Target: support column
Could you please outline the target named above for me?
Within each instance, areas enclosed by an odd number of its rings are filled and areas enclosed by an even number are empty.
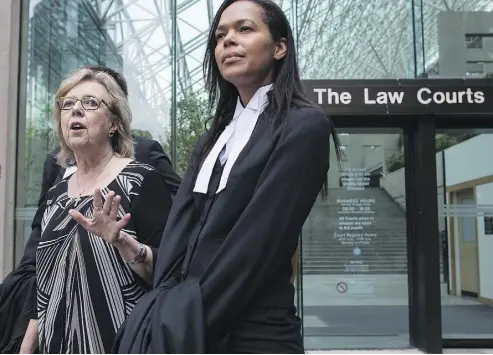
[[[410,126],[405,129],[405,140],[406,192],[407,232],[408,237],[409,293],[409,303],[410,339],[412,345],[427,353],[442,353],[442,345],[441,298],[440,289],[440,258],[438,224],[438,216],[436,175],[435,128],[433,117],[424,115],[415,117]]]
[[[19,60],[20,38],[21,5],[21,0],[0,0],[0,115],[0,281],[13,269],[14,242],[14,223],[16,171],[16,151],[17,143],[16,130],[18,103]]]

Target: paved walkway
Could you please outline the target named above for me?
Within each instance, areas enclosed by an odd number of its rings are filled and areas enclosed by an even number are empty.
[[[307,353],[318,354],[419,354],[424,353],[416,349],[409,349],[397,350],[394,349],[390,350],[349,350],[341,351],[337,350],[331,351],[307,351]],[[493,349],[444,349],[443,352],[445,354],[493,354]]]
[[[362,274],[356,275],[346,274],[336,275],[333,274],[329,275],[303,275],[303,300],[304,306],[376,306],[380,305],[391,306],[408,306],[408,276],[403,274],[391,275],[382,275]],[[474,305],[479,303],[475,300],[459,297],[451,296],[447,294],[446,285],[442,283],[442,306],[449,305]],[[337,286],[342,284],[346,287],[341,288]]]
[[[305,275],[303,279],[303,307],[300,311],[304,324],[305,349],[332,349],[334,353],[347,348],[366,350],[371,349],[393,349],[399,353],[409,347],[409,319],[407,275],[349,275]],[[493,307],[483,304],[472,298],[451,296],[447,294],[446,285],[442,283],[442,292],[441,303],[443,336],[447,338],[491,338],[493,333]]]

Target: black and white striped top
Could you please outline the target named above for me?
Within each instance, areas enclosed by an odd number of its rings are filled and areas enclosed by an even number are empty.
[[[106,243],[103,239],[88,232],[67,214],[70,209],[75,209],[87,217],[91,216],[93,211],[93,195],[71,199],[67,193],[69,175],[50,190],[47,197],[47,204],[42,223],[42,235],[37,251],[37,304],[39,347],[40,353],[110,353],[116,332],[139,300],[150,287],[126,265],[116,248]],[[118,219],[130,212],[133,216],[125,231],[153,249],[159,247],[170,206],[164,199],[169,196],[160,174],[150,166],[136,162],[131,162],[121,172],[102,192],[103,198],[111,191],[121,196],[121,203]]]

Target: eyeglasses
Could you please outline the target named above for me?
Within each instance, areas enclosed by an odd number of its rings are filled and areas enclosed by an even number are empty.
[[[74,97],[60,97],[57,101],[58,105],[61,110],[72,110],[75,105],[78,101],[81,101],[82,107],[86,110],[96,110],[100,108],[101,103],[104,103],[111,112],[112,110],[108,104],[102,99],[97,98],[90,96],[85,96],[81,99]]]

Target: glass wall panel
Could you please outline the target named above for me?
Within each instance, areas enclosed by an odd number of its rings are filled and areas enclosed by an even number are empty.
[[[443,269],[441,280],[442,326],[444,339],[493,339],[493,278],[491,277],[493,248],[493,170],[490,164],[485,164],[483,153],[493,148],[493,135],[491,130],[445,130],[437,133],[436,141],[437,181],[439,213],[440,240],[442,253],[441,258]]]
[[[122,73],[127,80],[130,104],[133,114],[132,128],[134,134],[153,138],[161,143],[165,148],[169,147],[170,135],[171,66],[170,49],[171,42],[169,10],[163,1],[58,0],[33,0],[22,2],[25,6],[24,53],[21,59],[20,110],[18,122],[18,138],[17,187],[15,234],[15,262],[18,263],[31,230],[31,222],[36,210],[41,187],[43,165],[47,154],[57,146],[57,138],[52,128],[51,119],[54,95],[62,79],[75,69],[92,64],[106,65]]]
[[[303,231],[303,310],[305,345],[307,349],[409,347],[408,312],[408,295],[404,168],[402,138],[400,132],[372,133],[350,131],[341,133],[342,148],[345,154],[340,169],[333,155],[329,175],[329,187],[327,201],[319,200],[312,211]],[[301,1],[297,2],[297,31],[302,79],[378,79],[415,77],[412,1]]]
[[[317,201],[304,227],[302,240],[303,284],[303,313],[305,344],[307,350],[343,348],[409,348],[408,309],[407,245],[405,207],[405,172],[401,134],[398,130],[384,132],[351,130],[340,134],[344,157],[339,170],[333,155],[329,179],[328,197]]]
[[[297,0],[297,27],[300,67],[303,79],[363,79],[408,78],[414,76],[414,56],[413,27],[411,0],[386,1],[378,0],[335,0],[321,1]]]
[[[207,43],[208,32],[214,15],[221,3],[217,0],[213,1],[201,0],[192,1],[186,0],[177,0],[177,7],[176,22],[177,26],[176,43],[176,71],[175,75],[176,81],[176,116],[172,116],[176,123],[176,168],[179,174],[183,174],[187,167],[192,149],[201,134],[205,132],[206,125],[209,117],[207,94],[204,89],[204,80],[202,66]]]

